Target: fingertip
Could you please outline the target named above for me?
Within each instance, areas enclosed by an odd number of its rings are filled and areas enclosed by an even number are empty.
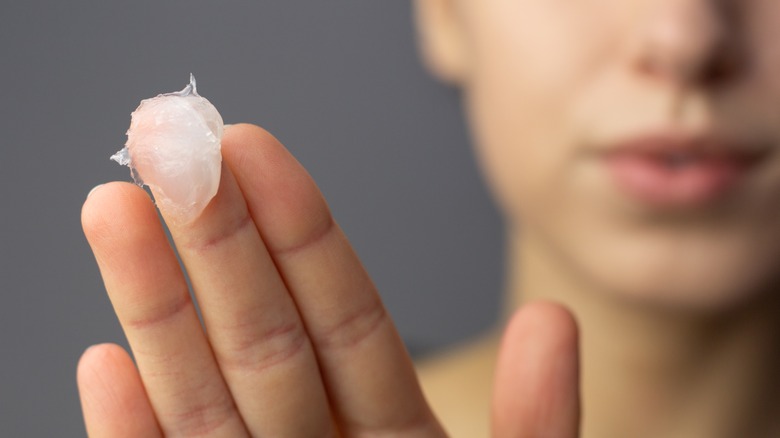
[[[124,367],[129,362],[132,366],[132,361],[123,348],[115,344],[109,343],[103,343],[90,346],[82,353],[77,365],[77,381],[80,387],[87,387],[94,386],[103,376],[106,371]]]
[[[223,159],[234,172],[238,174],[244,171],[252,171],[265,176],[265,180],[272,182],[276,179],[276,174],[294,175],[304,170],[286,148],[275,136],[265,129],[254,124],[242,123],[232,125],[229,131],[225,132],[222,141],[222,151]]]
[[[556,344],[565,349],[575,346],[578,340],[578,326],[575,316],[564,306],[553,301],[537,300],[523,305],[511,318],[507,326],[505,340],[510,342],[514,340],[521,342],[526,339],[532,339],[543,333],[547,341]]]
[[[577,436],[579,425],[579,329],[574,315],[562,305],[547,301],[536,301],[527,304],[517,311],[508,323],[502,342],[496,373],[493,402],[493,421],[496,436],[537,436],[540,432],[550,436],[569,437]]]
[[[91,363],[95,361],[100,361],[107,358],[109,359],[113,359],[122,355],[122,354],[126,354],[122,347],[113,343],[101,343],[92,345],[86,348],[82,354],[79,363]]]
[[[116,309],[127,297],[117,295],[116,291],[126,289],[121,286],[129,281],[137,281],[142,278],[146,281],[172,269],[179,271],[178,263],[169,244],[155,206],[146,192],[139,187],[129,183],[113,182],[105,185],[86,200],[82,208],[82,225],[84,233],[97,262],[107,291]],[[171,280],[175,284],[178,278]],[[139,295],[145,291],[138,290]]]
[[[264,129],[255,125],[242,124],[233,126],[223,139],[223,158],[232,171],[246,199],[264,241],[271,251],[275,253],[297,247],[308,238],[332,227],[333,221],[328,205],[314,181],[306,170],[274,136]]]
[[[95,186],[88,192],[87,197],[87,199],[95,192],[100,189],[103,185],[104,184],[99,184]]]
[[[235,144],[258,143],[276,143],[281,145],[281,142],[267,130],[257,125],[249,123],[237,123],[233,124],[225,125],[225,129],[223,139],[223,148],[227,145],[230,149]]]
[[[117,345],[105,343],[88,347],[82,354],[77,365],[77,384],[85,416],[94,417],[96,413],[102,416],[106,407],[103,400],[110,392],[112,376],[117,374],[117,370],[121,371],[124,367],[123,355],[127,356],[123,349]]]
[[[138,200],[133,199],[138,197],[137,191],[144,193],[142,189],[132,184],[124,182],[111,182],[97,186],[91,190],[82,207],[81,213],[82,223],[85,229],[93,229],[92,225],[97,225],[106,221],[106,216],[113,216],[117,215],[118,211],[124,209],[124,204],[128,201],[136,204]]]
[[[151,219],[157,220],[155,209],[151,200],[144,190],[133,184],[125,182],[111,182],[102,185],[92,191],[83,204],[81,212],[82,227],[88,240],[92,244],[99,240],[113,236],[118,232],[128,232],[127,224],[139,223]]]
[[[154,414],[145,393],[143,385],[132,360],[127,352],[117,344],[106,343],[91,346],[85,350],[79,360],[77,368],[77,382],[86,429],[90,437],[148,436],[152,437],[160,435]]]

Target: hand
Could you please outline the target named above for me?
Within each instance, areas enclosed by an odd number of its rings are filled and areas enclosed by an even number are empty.
[[[151,201],[142,189],[127,183],[109,183],[92,192],[82,211],[83,228],[96,258],[110,298],[138,365],[117,345],[104,344],[87,349],[79,363],[78,381],[87,430],[90,437],[222,436],[229,437],[366,436],[443,437],[444,433],[421,394],[411,361],[367,273],[330,214],[325,201],[304,168],[269,133],[250,125],[235,125],[223,137],[223,174],[218,194],[196,220],[185,225],[166,220],[190,280],[203,320],[201,325],[185,279]],[[512,413],[516,407],[549,416],[554,414],[566,394],[539,405],[518,399],[517,384],[528,385],[527,379],[517,379],[512,367],[527,347],[513,345],[515,337],[527,342],[533,354],[552,360],[571,352],[568,344],[553,352],[531,339],[525,316],[511,326],[499,369],[496,414],[498,436],[517,436]],[[521,360],[518,372],[544,377],[528,386],[554,385],[567,365],[537,370]]]

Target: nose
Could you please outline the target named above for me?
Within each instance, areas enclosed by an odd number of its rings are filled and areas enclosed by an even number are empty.
[[[644,16],[643,20],[636,29],[637,35],[633,49],[633,63],[639,73],[650,78],[667,82],[682,86],[703,85],[717,85],[729,81],[745,67],[746,57],[739,41],[738,22],[732,3],[728,0],[650,0],[651,8]]]

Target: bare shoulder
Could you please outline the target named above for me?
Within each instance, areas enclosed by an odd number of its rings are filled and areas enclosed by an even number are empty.
[[[416,363],[419,378],[425,394],[435,413],[453,438],[463,437],[476,438],[489,436],[490,407],[493,379],[493,373],[499,341],[499,337],[495,332],[470,342],[434,355]]]

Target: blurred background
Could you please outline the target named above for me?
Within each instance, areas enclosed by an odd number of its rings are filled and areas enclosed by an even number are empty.
[[[213,102],[227,123],[248,122],[259,124],[274,133],[308,169],[326,196],[336,217],[373,277],[412,354],[419,358],[488,329],[497,315],[503,270],[502,223],[482,184],[473,159],[456,92],[429,78],[417,59],[410,1],[269,1],[141,0],[130,2],[40,0],[36,2],[3,2],[0,8],[0,131],[3,137],[0,147],[0,363],[0,436],[75,437],[84,435],[75,379],[76,362],[85,347],[102,342],[125,343],[80,226],[80,207],[90,188],[105,181],[130,179],[128,169],[109,161],[108,157],[123,146],[131,112],[143,98],[181,89],[194,72],[200,93]]]

